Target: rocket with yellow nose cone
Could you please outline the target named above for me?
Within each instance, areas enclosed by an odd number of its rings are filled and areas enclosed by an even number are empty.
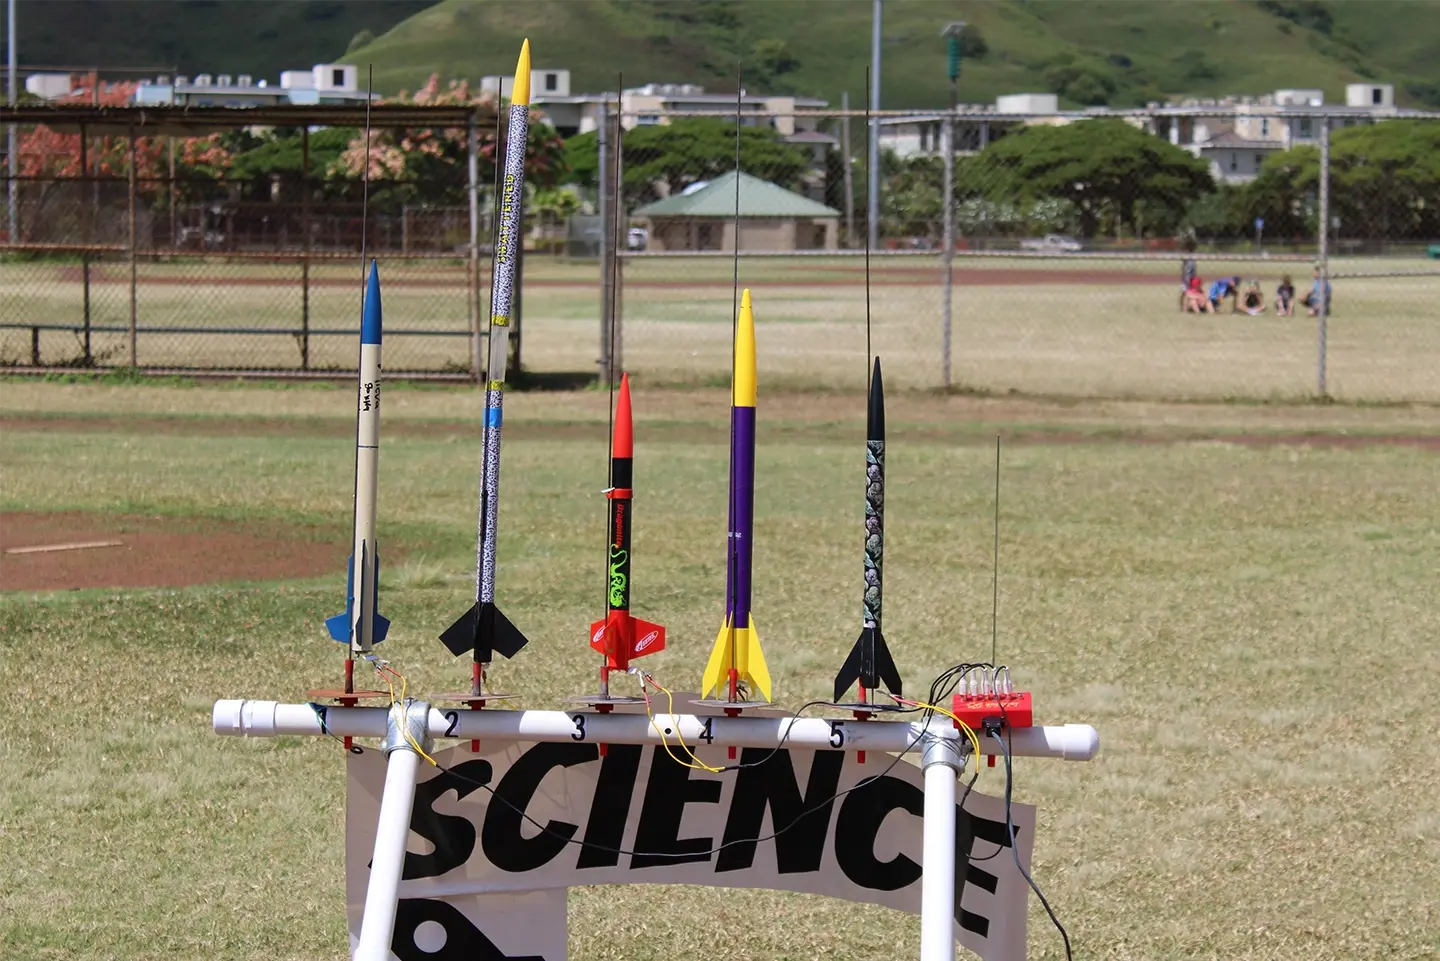
[[[701,697],[736,702],[746,700],[741,691],[771,701],[771,682],[751,611],[754,511],[754,482],[756,410],[756,351],[750,291],[746,289],[742,294],[738,313],[732,375],[732,413],[729,486],[729,528],[727,554],[727,581],[724,619],[702,678]]]

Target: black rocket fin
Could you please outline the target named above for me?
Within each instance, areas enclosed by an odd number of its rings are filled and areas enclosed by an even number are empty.
[[[897,695],[902,694],[902,682],[898,671],[881,631],[875,628],[865,627],[834,680],[834,700],[839,703],[851,685],[858,682],[868,690],[877,690],[882,681],[890,692]]]
[[[902,680],[881,630],[877,627],[874,631],[873,655],[875,672],[891,693],[898,696],[902,694]]]
[[[477,602],[439,637],[443,644],[457,657],[471,650],[476,652],[476,660],[487,664],[497,652],[510,659],[527,644],[528,640],[493,603],[481,603]]]

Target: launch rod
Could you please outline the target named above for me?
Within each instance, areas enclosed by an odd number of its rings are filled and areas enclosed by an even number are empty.
[[[827,750],[899,752],[918,747],[918,740],[924,735],[950,740],[961,736],[948,719],[937,717],[925,722],[860,721],[845,719],[773,717],[738,717],[655,714],[652,719],[643,714],[543,711],[470,711],[430,709],[426,718],[429,737],[497,741],[554,742],[592,742],[608,744],[676,744],[679,737],[689,746],[780,747]],[[212,712],[213,729],[218,735],[268,737],[287,735],[385,737],[389,710],[382,707],[350,707],[230,699],[217,701]],[[1011,755],[1080,761],[1093,760],[1099,749],[1099,733],[1089,724],[1068,724],[1016,729],[1009,733]],[[981,739],[982,754],[998,753],[992,739]]]

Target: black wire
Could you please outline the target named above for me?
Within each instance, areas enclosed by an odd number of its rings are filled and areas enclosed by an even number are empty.
[[[995,487],[994,506],[994,542],[992,568],[992,663],[998,660],[997,652],[998,646],[998,557],[1000,510],[1000,472],[1001,438],[997,433],[996,440]]]
[[[737,71],[735,134],[735,188],[733,269],[732,290],[732,413],[730,439],[729,517],[733,523],[737,501],[735,466],[735,418],[733,413],[736,371],[735,367],[738,341],[739,269],[741,174],[741,132],[743,101],[743,69]],[[738,589],[738,540],[733,530],[727,530],[727,561],[729,568],[729,583],[731,592]],[[730,669],[733,675],[737,667],[737,654],[733,648],[737,627],[733,613],[727,610],[726,615],[729,621]],[[731,606],[732,597],[726,596],[726,608]],[[728,682],[725,693],[729,694]],[[735,695],[738,699],[738,686]]]
[[[621,111],[623,104],[623,72],[617,72],[617,105],[615,121],[615,143],[611,197],[615,222],[612,239],[610,323],[606,377],[609,382],[609,421],[606,438],[608,489],[615,489],[614,464],[614,435],[616,376],[616,360],[615,353],[617,318],[616,307],[618,302],[619,246],[622,233],[619,225],[622,203],[620,199],[621,179],[619,164],[623,118]],[[603,592],[602,621],[609,618],[609,560],[611,507],[607,500],[605,514],[605,556],[607,560],[603,568],[605,587]],[[602,654],[604,666],[608,667],[609,659]]]
[[[871,340],[871,301],[870,278],[870,242],[871,226],[867,224],[864,249],[866,308],[866,369],[867,399],[871,373],[870,367],[873,354]],[[871,69],[867,64],[866,71],[866,82],[867,96],[865,108],[865,120],[868,131],[870,122],[869,96],[872,85]],[[871,207],[878,210],[878,203]]]
[[[1012,815],[1012,797],[1013,777],[1011,753],[1005,739],[998,732],[991,730],[987,732],[999,745],[1005,761],[1006,781],[1004,796],[1006,826],[1010,842],[1010,847],[1017,869],[1038,898],[1052,923],[1063,939],[1067,961],[1072,958],[1072,949],[1068,934],[1039,887],[1021,863],[1016,844],[1015,828]],[[1007,732],[1010,725],[1006,724]]]

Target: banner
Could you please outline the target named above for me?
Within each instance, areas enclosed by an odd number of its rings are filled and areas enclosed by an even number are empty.
[[[862,765],[853,752],[745,748],[736,760],[747,767],[718,775],[684,766],[661,747],[608,744],[603,758],[598,744],[577,743],[482,743],[478,756],[465,745],[435,755],[444,771],[421,763],[392,949],[399,961],[516,961],[564,961],[566,954],[566,888],[575,885],[633,883],[779,889],[883,905],[919,915],[921,900],[923,776],[909,757],[887,770],[894,757],[870,752]],[[955,934],[958,941],[987,961],[1019,961],[1024,958],[1028,888],[1011,855],[1002,800],[972,792],[957,807]],[[352,947],[357,942],[385,773],[385,755],[368,749],[348,756],[347,847],[347,908]],[[1029,871],[1035,820],[1033,805],[1012,805],[1019,858]],[[701,746],[697,755],[714,768],[732,764],[724,748]]]

